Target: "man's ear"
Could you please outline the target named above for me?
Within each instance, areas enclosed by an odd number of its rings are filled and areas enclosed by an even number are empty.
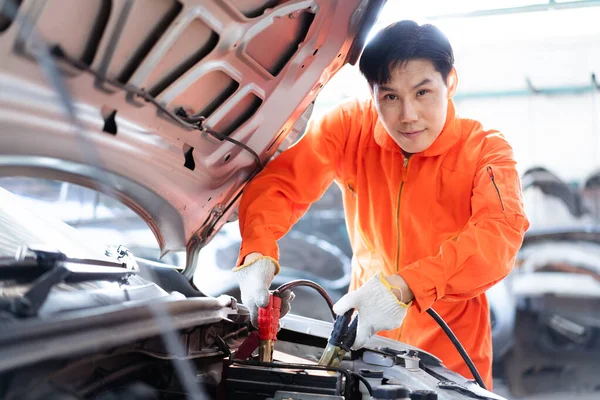
[[[458,84],[458,75],[456,69],[453,67],[450,71],[447,78],[448,96],[448,98],[452,98],[456,93]]]

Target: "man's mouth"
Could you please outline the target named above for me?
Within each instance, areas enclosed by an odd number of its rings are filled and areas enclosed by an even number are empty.
[[[420,135],[425,129],[421,130],[413,131],[397,131],[400,133],[404,136],[410,139],[410,138],[414,138]]]

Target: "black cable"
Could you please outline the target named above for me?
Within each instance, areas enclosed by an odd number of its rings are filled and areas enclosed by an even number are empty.
[[[323,298],[326,301],[332,315],[333,321],[335,321],[337,316],[333,310],[334,303],[330,297],[327,293],[324,288],[312,281],[306,280],[295,280],[284,284],[280,286],[276,289],[276,292],[281,292],[292,289],[295,287],[302,286],[310,287],[316,290]]]
[[[451,329],[437,312],[430,307],[427,312],[438,324],[446,334],[449,338],[467,365],[471,373],[474,377],[477,383],[483,388],[487,390],[487,388],[477,369],[464,348],[460,342]]]
[[[349,371],[351,375],[355,377],[361,381],[365,386],[370,396],[373,396],[373,391],[372,387],[366,378],[365,378],[359,374],[352,371]]]
[[[449,338],[459,353],[477,382],[481,387],[487,390],[487,388],[477,369],[464,348],[454,333],[438,313],[431,308],[426,311],[438,324]],[[325,290],[315,282],[307,280],[295,280],[282,285],[277,288],[275,292],[281,292],[292,289],[299,286],[306,286],[314,289],[324,298],[328,305],[332,314],[334,322],[337,316],[333,310],[333,302]]]
[[[240,147],[248,152],[253,156],[259,167],[263,168],[264,167],[261,160],[259,155],[252,149],[245,144],[238,141],[204,126],[202,121],[198,123],[199,130],[200,130],[209,134],[215,138],[222,141],[227,141],[232,143]]]
[[[430,308],[426,311],[439,325],[449,338],[465,362],[476,381],[481,387],[487,390],[487,388],[477,369],[466,351],[456,336],[440,315],[434,310]],[[292,289],[299,286],[306,286],[315,289],[326,301],[330,309],[334,322],[336,319],[336,315],[333,309],[333,302],[325,290],[315,282],[307,280],[295,280],[282,285],[277,288],[275,292],[281,292]],[[372,389],[366,380],[361,376],[357,374],[357,378],[363,382],[369,391],[372,395]]]

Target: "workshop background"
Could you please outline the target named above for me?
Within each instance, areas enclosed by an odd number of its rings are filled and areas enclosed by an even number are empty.
[[[600,394],[596,360],[600,352],[600,319],[597,308],[600,297],[600,236],[598,228],[598,201],[600,146],[599,128],[600,46],[600,1],[428,1],[410,2],[390,0],[376,25],[375,31],[399,19],[413,19],[420,23],[433,23],[445,32],[453,45],[459,77],[459,88],[455,101],[460,115],[482,121],[485,127],[502,131],[513,146],[523,180],[527,212],[532,222],[532,227],[513,274],[489,293],[493,317],[496,387],[499,392],[512,398],[598,398]],[[158,246],[150,230],[134,213],[118,202],[96,192],[71,184],[37,179],[2,178],[0,184],[46,212],[57,216],[99,242],[125,245],[141,257],[159,261]],[[339,190],[334,184],[280,243],[284,278],[311,278],[325,287],[335,301],[347,290],[351,253],[344,221]],[[202,252],[194,283],[209,296],[226,292],[240,298],[231,273],[240,243],[237,223],[229,223]],[[317,118],[338,102],[353,96],[364,97],[370,95],[357,67],[347,66],[323,89],[314,108],[313,117]],[[292,307],[296,314],[329,320],[328,310],[313,293],[299,291]],[[165,255],[160,262],[180,266],[185,263],[185,253]],[[560,274],[561,280],[544,280],[549,270]]]

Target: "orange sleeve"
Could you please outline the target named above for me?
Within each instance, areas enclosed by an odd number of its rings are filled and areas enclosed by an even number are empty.
[[[340,167],[347,134],[346,123],[348,115],[354,111],[343,105],[335,108],[318,121],[311,121],[304,135],[300,140],[269,163],[244,189],[239,208],[239,223],[242,240],[240,252],[237,262],[238,267],[248,253],[258,252],[278,260],[278,251],[277,240],[286,234],[290,229],[304,214],[312,203],[318,200],[332,183]]]
[[[509,274],[513,267],[515,258],[529,224],[524,211],[520,181],[511,147],[498,133],[493,133],[487,137],[474,181],[471,202],[471,216],[465,228],[458,237],[444,241],[437,255],[420,260],[408,266],[399,273],[405,280],[413,292],[418,310],[424,313],[437,299],[454,300],[465,300],[479,295]]]

